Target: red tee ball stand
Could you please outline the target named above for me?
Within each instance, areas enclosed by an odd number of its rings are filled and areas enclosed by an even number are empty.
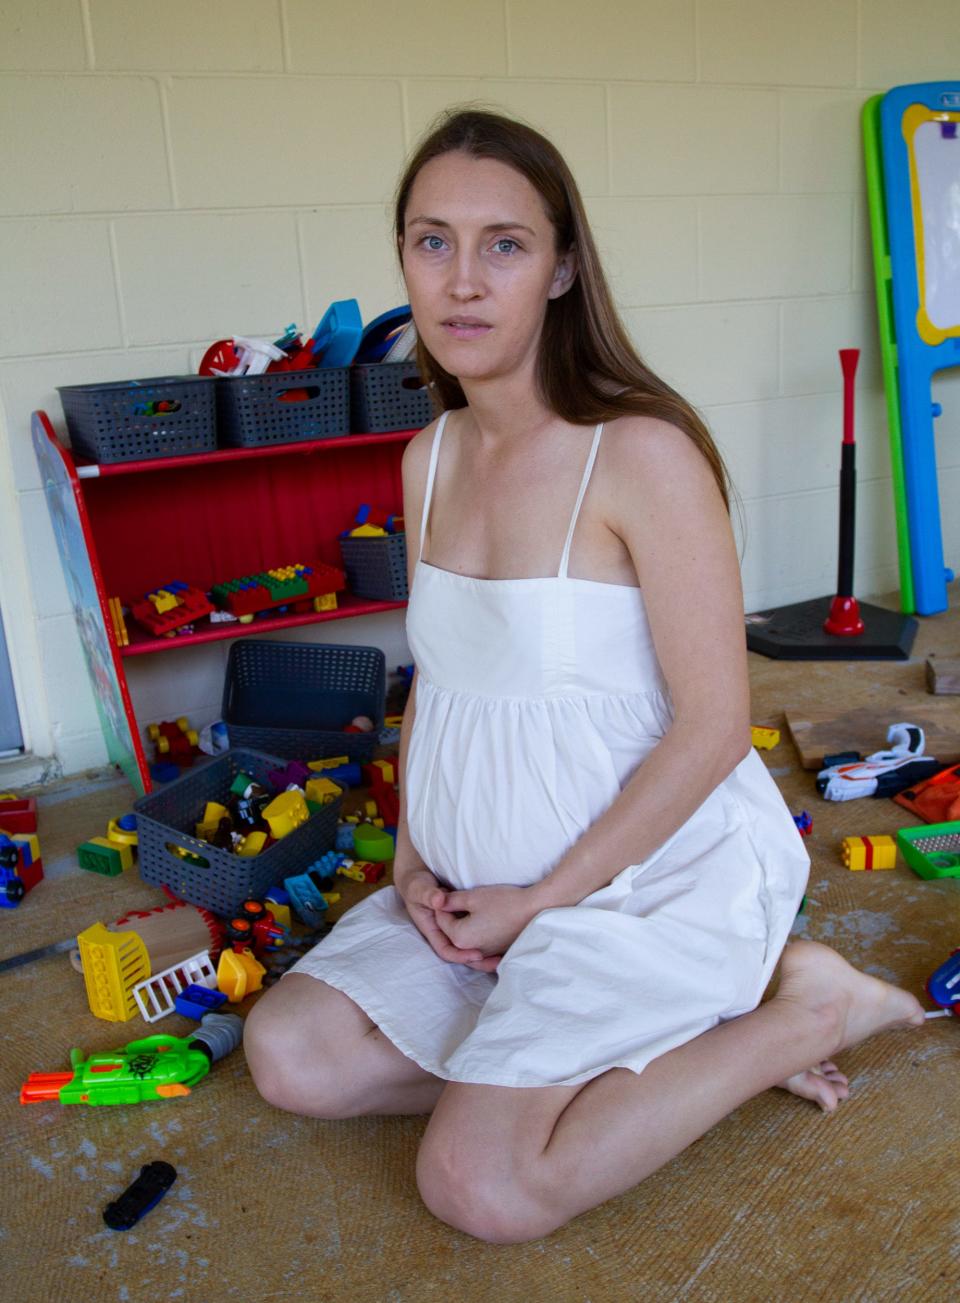
[[[818,597],[746,616],[748,649],[771,657],[794,660],[827,660],[908,659],[918,625],[912,617],[867,603],[859,604],[853,593],[856,488],[854,422],[854,381],[859,355],[858,349],[839,350],[844,384],[844,415],[840,483],[838,579],[836,596]]]

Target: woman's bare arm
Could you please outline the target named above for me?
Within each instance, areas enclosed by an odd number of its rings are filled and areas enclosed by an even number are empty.
[[[435,425],[432,424],[411,440],[404,451],[402,463],[404,526],[407,544],[408,589],[412,591],[417,557],[428,464]],[[427,867],[411,842],[408,829],[406,797],[406,755],[416,709],[416,669],[414,674],[401,725],[398,766],[398,777],[400,805],[393,872],[396,885],[411,871]]]
[[[672,725],[601,818],[591,826],[543,881],[531,889],[540,908],[574,904],[611,881],[627,865],[644,861],[683,824],[750,750],[749,689],[739,567],[730,523],[709,466],[689,437],[668,423],[637,418],[611,426],[606,484],[611,497],[611,519],[627,546],[639,577],[656,650],[676,710]]]

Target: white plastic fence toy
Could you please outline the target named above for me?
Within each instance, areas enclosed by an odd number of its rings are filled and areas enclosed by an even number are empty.
[[[133,989],[132,994],[145,1021],[153,1023],[173,1012],[175,999],[188,985],[198,985],[213,989],[217,987],[216,971],[207,952],[201,951],[187,959],[140,982]]]

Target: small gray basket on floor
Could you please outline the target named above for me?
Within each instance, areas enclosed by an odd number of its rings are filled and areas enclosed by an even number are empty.
[[[253,747],[294,760],[306,761],[344,755],[354,762],[369,763],[374,759],[379,729],[383,726],[386,686],[385,656],[381,649],[367,646],[250,640],[235,641],[230,649],[220,715],[227,724],[231,746]],[[357,715],[369,716],[375,727],[371,733],[346,733],[341,730]]]
[[[340,538],[340,544],[343,567],[346,573],[348,588],[354,595],[372,600],[393,601],[407,600],[408,594],[407,559],[405,533],[399,533],[378,537]]]
[[[344,436],[350,433],[350,414],[348,368],[341,367],[218,378],[216,382],[217,417],[220,443],[228,446],[250,447]]]
[[[286,763],[279,758],[250,750],[233,748],[207,763],[198,764],[172,783],[136,801],[139,867],[143,880],[157,887],[165,886],[179,898],[228,918],[235,914],[246,899],[261,898],[268,889],[301,872],[326,851],[334,847],[341,802],[339,798],[312,814],[307,822],[256,856],[242,857],[209,844],[194,835],[195,824],[201,820],[207,801],[227,804],[231,784],[241,771],[269,788],[268,773]],[[203,858],[207,865],[192,864],[179,856],[173,847]]]
[[[194,376],[172,376],[94,384],[63,386],[58,388],[73,453],[102,464],[194,454],[216,450],[214,379]],[[158,404],[170,404],[176,410],[156,411]]]
[[[417,364],[412,361],[355,365],[350,369],[351,425],[354,433],[373,433],[423,428],[433,419],[434,413],[429,391],[421,377]]]

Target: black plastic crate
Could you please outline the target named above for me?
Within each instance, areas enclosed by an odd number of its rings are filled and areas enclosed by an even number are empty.
[[[386,686],[385,658],[382,649],[365,646],[250,640],[233,642],[228,659],[221,714],[227,724],[231,745],[269,750],[288,759],[308,760],[344,755],[362,764],[374,760],[378,731],[383,726]],[[370,717],[376,727],[370,733],[345,733],[341,730],[360,714]]]
[[[218,378],[216,384],[217,423],[220,442],[227,446],[250,447],[342,436],[350,433],[349,368],[341,367]]]
[[[99,464],[194,454],[216,450],[214,379],[194,376],[170,376],[95,384],[58,387],[73,451]],[[172,404],[176,410],[157,411],[159,404]]]
[[[346,538],[339,539],[343,565],[346,574],[348,589],[356,596],[376,600],[391,601],[408,599],[408,589],[406,540],[404,532],[385,536]]]
[[[206,802],[228,803],[231,783],[241,771],[269,787],[268,772],[283,765],[281,758],[245,749],[232,748],[210,762],[196,765],[175,781],[136,802],[139,865],[142,878],[154,886],[167,886],[177,897],[228,918],[237,912],[245,899],[262,897],[269,888],[300,872],[334,845],[342,801],[338,798],[321,808],[304,824],[256,856],[242,857],[209,844],[194,835],[195,824],[201,820]],[[182,849],[207,861],[205,866],[190,864],[171,848]]]
[[[434,418],[434,412],[429,390],[422,379],[416,361],[355,365],[350,370],[351,427],[355,433],[372,433],[425,427]]]

